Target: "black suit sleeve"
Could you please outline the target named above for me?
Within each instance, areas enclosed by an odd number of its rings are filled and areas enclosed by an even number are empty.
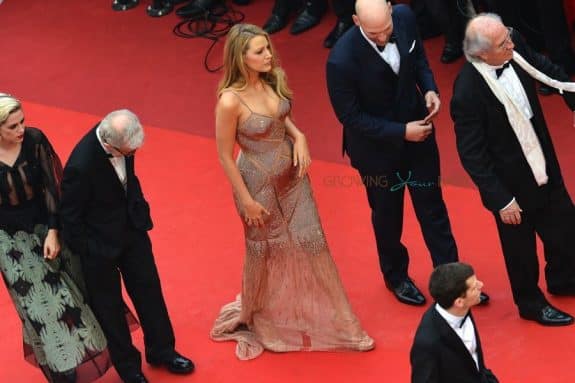
[[[477,87],[470,78],[471,73],[468,71],[456,79],[450,107],[451,114],[455,127],[456,141],[458,153],[463,166],[478,188],[485,206],[493,212],[497,212],[511,202],[514,196],[508,191],[494,171],[494,164],[488,150],[483,118],[485,113],[481,108],[481,97],[474,91]]]
[[[60,206],[60,217],[63,230],[63,236],[65,241],[72,251],[78,254],[85,254],[87,250],[84,217],[84,211],[90,195],[89,188],[89,182],[87,182],[87,175],[82,172],[74,166],[67,165],[64,170],[62,185],[62,196]]]
[[[377,139],[396,138],[405,136],[405,124],[398,122],[391,121],[385,118],[371,115],[360,109],[360,101],[356,81],[352,76],[357,70],[341,62],[338,63],[328,60],[326,70],[328,91],[331,103],[338,119],[342,123],[344,127],[358,132],[365,137]]]
[[[143,231],[147,231],[153,229],[153,222],[151,218],[149,204],[144,198],[140,183],[138,178],[135,174],[135,155],[126,160],[127,171],[129,179],[128,192],[128,213],[135,228]]]
[[[434,355],[433,348],[430,344],[423,342],[416,337],[410,353],[411,369],[411,383],[440,383],[437,365],[437,361]]]

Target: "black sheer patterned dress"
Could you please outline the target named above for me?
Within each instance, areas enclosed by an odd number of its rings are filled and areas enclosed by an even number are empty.
[[[0,266],[2,277],[22,323],[24,353],[26,360],[39,367],[48,381],[54,383],[70,382],[79,383],[92,381],[103,375],[111,365],[106,350],[106,340],[98,323],[85,300],[79,262],[63,244],[58,256],[52,260],[44,259],[44,243],[49,229],[58,229],[59,189],[62,171],[61,163],[45,135],[39,129],[21,126],[24,131],[19,152],[13,164],[0,161]],[[0,145],[6,136],[17,137],[4,126],[6,121],[0,123]]]

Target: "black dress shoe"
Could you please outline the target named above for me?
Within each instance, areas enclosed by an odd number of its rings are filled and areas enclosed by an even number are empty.
[[[181,7],[176,10],[176,15],[183,18],[189,18],[196,17],[210,11],[213,8],[219,4],[223,0],[191,0],[188,4]]]
[[[152,358],[147,358],[148,363],[155,366],[160,366],[164,367],[169,371],[176,374],[188,374],[194,371],[195,367],[192,361],[176,352],[175,351],[172,356],[160,360]]]
[[[455,61],[460,58],[463,54],[461,47],[457,47],[455,46],[450,44],[446,44],[444,47],[440,60],[443,63],[451,63]]]
[[[573,323],[573,317],[570,315],[555,308],[550,305],[546,305],[538,311],[531,312],[519,313],[521,318],[535,321],[545,326],[562,326],[569,325]]]
[[[148,383],[148,381],[141,371],[140,373],[137,373],[125,379],[123,378],[124,383]]]
[[[490,299],[489,295],[483,292],[481,292],[480,295],[480,300],[478,305],[485,305],[489,303]]]
[[[147,6],[147,14],[152,17],[160,17],[164,16],[168,14],[173,10],[174,6],[174,2],[169,0],[154,0],[151,5]]]
[[[125,11],[133,8],[137,6],[139,2],[139,0],[113,0],[112,5],[112,9],[116,11]]]
[[[410,279],[408,279],[403,281],[395,287],[388,287],[394,294],[399,301],[406,304],[420,306],[425,304],[426,300],[422,293],[420,291]]]
[[[294,22],[291,28],[290,33],[296,35],[301,33],[317,25],[320,21],[323,13],[317,15],[313,13],[306,7],[298,16]]]
[[[337,41],[348,29],[354,25],[353,20],[338,20],[336,24],[325,39],[324,42],[324,47],[329,48],[333,47]]]
[[[547,86],[546,84],[540,83],[538,90],[539,94],[543,95],[544,96],[548,96],[555,93],[558,93],[558,91],[554,88]]]
[[[271,15],[262,27],[268,34],[272,34],[277,32],[284,28],[287,24],[288,20],[288,15],[283,15],[272,13]]]

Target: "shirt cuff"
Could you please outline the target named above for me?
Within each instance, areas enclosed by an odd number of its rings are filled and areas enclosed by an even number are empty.
[[[515,198],[513,198],[506,206],[499,210],[500,212],[506,209],[510,206],[515,202]]]

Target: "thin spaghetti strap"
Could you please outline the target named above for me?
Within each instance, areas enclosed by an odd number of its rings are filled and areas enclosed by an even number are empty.
[[[252,109],[251,109],[238,93],[232,90],[226,90],[226,91],[231,93],[235,95],[238,99],[250,112],[251,113],[253,113]]]

